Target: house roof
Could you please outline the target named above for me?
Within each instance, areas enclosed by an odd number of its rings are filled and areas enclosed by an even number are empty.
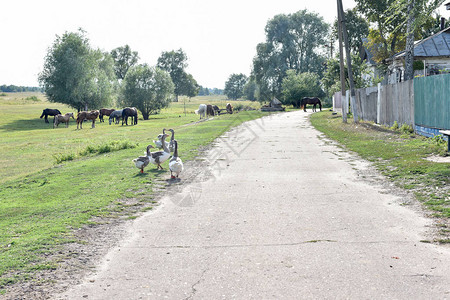
[[[376,63],[373,59],[373,57],[372,48],[367,47],[368,39],[369,38],[362,38],[362,42],[363,42],[362,48],[361,55],[360,54],[362,60],[366,59],[370,65],[376,65]]]
[[[415,43],[414,48],[414,57],[450,57],[450,27],[443,30],[427,38],[422,40]],[[395,59],[404,58],[405,50],[394,55],[392,58]]]

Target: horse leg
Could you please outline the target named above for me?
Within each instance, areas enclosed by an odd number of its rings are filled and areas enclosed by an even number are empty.
[[[95,118],[92,122],[92,128],[95,128]]]

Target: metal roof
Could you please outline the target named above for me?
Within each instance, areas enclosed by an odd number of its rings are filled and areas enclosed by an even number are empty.
[[[438,33],[420,41],[416,42],[414,46],[414,57],[450,57],[450,27],[443,30]],[[405,51],[402,51],[393,56],[393,59],[401,58],[405,55]]]

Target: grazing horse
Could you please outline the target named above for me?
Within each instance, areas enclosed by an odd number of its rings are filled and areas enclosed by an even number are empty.
[[[132,119],[132,124],[136,125],[137,123],[138,117],[138,113],[136,108],[134,107],[127,107],[122,110],[122,127],[125,120],[125,123],[128,127],[128,117],[131,117]]]
[[[214,118],[215,112],[212,105],[208,104],[207,103],[206,110],[206,116],[213,116]]]
[[[51,109],[48,108],[44,109],[40,117],[41,118],[43,118],[45,115],[45,123],[49,123],[48,118],[48,116],[55,116],[62,113],[57,109]]]
[[[215,114],[219,115],[220,110],[218,106],[217,105],[213,105],[212,107],[213,109]]]
[[[226,107],[227,113],[232,114],[233,114],[233,108],[231,104],[232,103],[227,103]]]
[[[114,120],[115,124],[118,124],[120,119],[122,118],[122,111],[124,110],[116,110],[112,112],[109,116],[109,124],[110,126],[113,120]]]
[[[95,111],[86,112],[88,111],[82,111],[78,113],[76,121],[77,125],[77,130],[79,125],[81,130],[82,128],[82,124],[84,120],[92,120],[92,128],[95,128],[95,121],[99,115],[99,111],[97,110],[93,110]]]
[[[99,110],[99,118],[100,122],[104,122],[103,117],[104,115],[109,116],[110,116],[111,113],[115,111],[115,109],[109,109],[103,108]]]
[[[301,109],[304,109],[305,113],[306,111],[306,105],[308,104],[312,104],[313,106],[313,111],[316,111],[316,105],[318,104],[321,112],[322,107],[320,99],[316,97],[311,97],[313,98],[307,97],[303,97],[301,101]]]
[[[64,123],[66,124],[66,128],[68,128],[70,117],[73,119],[74,119],[74,113],[72,112],[68,113],[67,113],[64,115],[59,114],[55,116],[53,127],[53,128],[58,127],[58,126],[60,123]]]
[[[200,104],[198,110],[195,110],[195,113],[199,115],[200,115],[200,119],[201,121],[202,117],[205,118],[205,114],[207,109],[207,105],[205,104]]]

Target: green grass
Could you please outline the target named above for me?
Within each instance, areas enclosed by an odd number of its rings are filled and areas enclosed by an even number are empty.
[[[450,163],[438,163],[424,159],[432,155],[446,155],[446,144],[438,141],[409,133],[407,128],[403,128],[402,131],[394,131],[371,124],[362,122],[358,124],[350,123],[343,123],[340,115],[333,115],[328,110],[311,116],[311,122],[317,129],[323,132],[329,137],[337,141],[348,149],[357,153],[363,158],[370,161],[386,176],[399,187],[413,191],[417,198],[438,217],[449,219],[450,215],[450,167]]]
[[[176,103],[145,121],[140,119],[137,126],[110,125],[96,122],[96,128],[92,129],[86,122],[82,130],[76,130],[76,124],[72,119],[68,128],[62,126],[55,129],[38,117],[45,107],[59,108],[63,113],[73,110],[63,105],[49,103],[38,93],[31,95],[8,95],[0,98],[0,160],[4,171],[0,173],[0,293],[11,284],[32,278],[36,271],[58,268],[58,262],[45,259],[60,250],[65,243],[84,242],[74,239],[73,230],[91,223],[96,217],[111,218],[125,217],[131,219],[135,218],[135,212],[151,210],[155,203],[152,188],[155,183],[168,177],[168,171],[157,171],[150,165],[142,175],[131,160],[143,154],[147,145],[165,128],[174,128],[176,138],[179,142],[179,153],[184,161],[193,160],[201,147],[207,145],[232,126],[266,115],[257,110],[230,115],[225,115],[203,122],[197,122],[199,117],[193,113],[201,102],[216,104],[222,108],[228,101],[222,97],[201,97]],[[239,102],[249,106],[259,107],[259,103]],[[39,101],[21,100],[34,95]],[[163,166],[167,169],[167,161]]]

